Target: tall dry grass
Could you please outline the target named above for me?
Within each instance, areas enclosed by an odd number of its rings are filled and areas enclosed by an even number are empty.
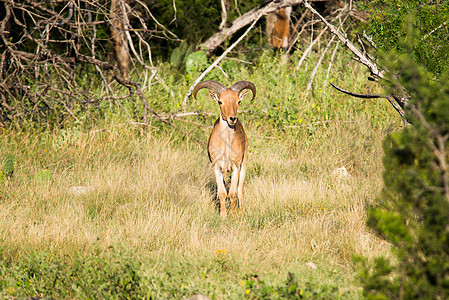
[[[52,133],[13,135],[3,134],[3,142],[15,143],[16,171],[12,179],[1,187],[0,216],[0,239],[2,246],[13,256],[24,255],[36,249],[59,255],[120,246],[130,250],[139,257],[157,259],[151,270],[162,270],[175,257],[193,261],[199,259],[214,261],[218,250],[224,250],[230,265],[263,273],[278,273],[312,262],[324,269],[336,269],[351,274],[351,258],[355,253],[370,257],[387,252],[388,246],[373,235],[365,225],[366,203],[376,198],[382,188],[381,171],[381,141],[384,134],[381,130],[359,130],[370,125],[361,119],[354,124],[334,123],[303,147],[291,148],[288,140],[271,140],[257,139],[257,129],[247,128],[251,144],[257,145],[251,149],[245,197],[246,210],[222,220],[219,216],[213,201],[215,184],[205,149],[196,144],[180,144],[175,138],[156,136],[149,132],[131,128],[110,127],[103,131]],[[336,178],[331,175],[332,170],[345,165],[352,176],[345,178]],[[53,178],[47,182],[34,177],[44,167],[52,172]]]
[[[381,143],[388,130],[388,124],[398,119],[386,103],[371,101],[361,102],[319,87],[309,93],[303,87],[310,74],[306,72],[297,73],[293,80],[289,69],[281,67],[276,59],[265,56],[250,75],[246,66],[227,70],[231,78],[223,80],[226,84],[249,78],[258,86],[258,97],[252,102],[242,103],[240,116],[249,138],[249,158],[244,213],[230,214],[226,220],[220,219],[214,200],[216,187],[205,147],[160,127],[136,128],[123,122],[120,116],[92,121],[90,130],[81,126],[38,133],[26,129],[4,130],[0,135],[0,160],[9,152],[17,158],[14,175],[0,186],[0,254],[14,262],[35,252],[47,252],[52,257],[80,256],[115,249],[125,249],[144,265],[142,269],[148,274],[161,274],[161,283],[152,283],[157,288],[170,286],[169,290],[181,290],[185,281],[191,288],[182,296],[194,291],[217,291],[216,298],[227,299],[241,293],[240,280],[257,274],[262,278],[269,276],[285,276],[290,271],[301,274],[301,280],[317,280],[319,285],[328,282],[344,289],[355,290],[354,297],[360,296],[351,259],[353,255],[375,256],[388,253],[389,246],[371,232],[365,225],[367,205],[375,201],[382,188],[382,154]],[[187,86],[187,80],[179,82],[170,76],[167,80],[178,97],[168,98],[165,91],[153,90],[154,105],[160,105],[169,111],[177,107]],[[341,62],[342,66],[337,66],[346,88],[362,88],[367,74],[356,65],[349,68]],[[214,120],[205,117],[196,123],[177,122],[196,137],[206,141]],[[190,110],[217,111],[217,106],[203,95],[189,103]],[[351,176],[342,178],[332,176],[332,170],[345,166]],[[326,75],[324,71],[316,81],[321,85]],[[37,175],[44,171],[51,174],[51,178]],[[309,262],[317,264],[316,270],[305,265]],[[169,296],[155,292],[156,299]]]

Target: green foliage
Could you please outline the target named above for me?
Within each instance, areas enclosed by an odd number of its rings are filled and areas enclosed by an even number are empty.
[[[34,176],[35,181],[40,182],[49,182],[53,180],[53,175],[51,171],[47,169],[44,169],[40,171]]]
[[[183,299],[199,293],[207,294],[212,300],[218,295],[227,295],[240,298],[259,299],[351,299],[358,295],[353,291],[343,290],[335,283],[324,283],[312,277],[300,280],[297,273],[288,272],[286,278],[279,279],[271,276],[248,275],[222,250],[217,251],[217,259],[210,261],[179,261],[174,258],[165,272],[143,272],[143,264],[129,252],[110,248],[103,252],[93,251],[86,255],[74,254],[60,257],[37,251],[30,254],[12,259],[8,256],[6,251],[0,252],[0,297],[31,297],[91,299]],[[231,267],[237,274],[238,278],[227,275]],[[145,265],[150,269],[154,262],[151,258]]]
[[[403,53],[409,52],[413,59],[426,67],[431,73],[440,74],[449,68],[449,32],[449,2],[444,0],[437,1],[429,0],[402,0],[398,1],[394,0],[376,0],[367,2],[365,6],[370,13],[371,17],[368,30],[373,36],[378,46],[381,51],[389,51],[393,50]],[[406,47],[403,44],[409,39],[407,26],[412,27],[420,38],[411,49]],[[406,19],[413,15],[413,22],[407,25]]]
[[[10,177],[13,175],[14,171],[15,162],[15,158],[14,155],[8,153],[4,159],[3,169],[2,172],[3,176]]]
[[[29,297],[37,296],[41,297],[107,299],[118,299],[141,298],[145,297],[145,292],[141,285],[143,278],[141,274],[140,265],[129,253],[115,250],[111,248],[106,253],[94,252],[86,257],[79,255],[71,257],[54,258],[45,252],[36,252],[21,259],[9,261],[5,252],[0,252],[0,291],[7,292],[6,296],[0,292],[0,296]]]
[[[208,64],[207,57],[205,51],[196,51],[187,56],[185,64],[187,73],[189,76],[193,76],[200,72],[205,70],[208,66]]]
[[[147,5],[156,19],[168,29],[189,44],[196,44],[203,42],[213,34],[216,33],[221,22],[221,12],[222,10],[220,1],[212,0],[203,0],[205,1],[192,0],[180,1],[175,3],[171,0],[166,0],[152,1],[146,0]],[[251,0],[249,1],[230,1],[230,7],[228,11],[228,23],[231,23],[236,18],[264,2],[260,0]],[[152,46],[152,50],[156,55],[161,57],[166,56],[168,52],[180,42],[169,42],[168,45],[165,41]],[[148,20],[150,23],[154,20]]]
[[[381,300],[393,299],[396,295],[391,291],[398,291],[400,287],[400,281],[391,280],[391,275],[394,268],[389,260],[384,257],[379,257],[374,259],[374,262],[370,263],[367,259],[359,256],[354,257],[354,262],[358,264],[359,270],[359,276],[364,285],[365,295],[367,299],[376,299]]]
[[[377,260],[371,271],[365,270],[362,276],[365,280],[365,293],[371,298],[382,298],[389,299],[401,295],[405,299],[447,299],[449,291],[449,194],[447,162],[449,155],[449,116],[447,112],[449,108],[449,72],[444,72],[438,79],[422,64],[417,62],[412,55],[414,44],[402,44],[411,54],[393,52],[384,59],[390,72],[391,85],[390,90],[396,90],[402,86],[411,97],[410,105],[407,109],[407,118],[414,126],[407,126],[400,131],[390,134],[384,141],[384,161],[385,170],[383,174],[385,185],[381,198],[381,205],[370,209],[368,224],[394,246],[396,262],[390,262],[384,259]],[[408,35],[409,40],[416,41],[412,35]]]
[[[176,47],[173,51],[171,55],[170,60],[171,65],[175,67],[175,68],[179,68],[180,67],[183,60],[186,55],[186,52],[188,52],[188,47],[186,43],[182,43],[179,47]]]
[[[287,277],[284,281],[278,282],[267,282],[253,275],[249,276],[244,281],[245,293],[249,299],[344,299],[349,297],[349,292],[340,292],[338,286],[334,285],[320,284],[319,285],[311,281],[301,284],[294,273],[288,272]]]

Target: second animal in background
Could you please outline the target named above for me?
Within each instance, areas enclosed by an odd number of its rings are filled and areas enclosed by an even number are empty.
[[[292,11],[292,7],[287,7],[276,10],[277,11],[267,15],[266,31],[267,33],[269,44],[271,47],[277,50],[282,49],[284,50],[284,52],[288,50],[289,36],[290,16]]]

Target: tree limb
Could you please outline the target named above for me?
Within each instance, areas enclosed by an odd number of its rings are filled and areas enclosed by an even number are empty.
[[[359,94],[348,91],[341,88],[337,86],[332,83],[330,83],[333,87],[339,91],[354,97],[368,99],[379,98],[383,98],[387,99],[390,103],[400,115],[402,117],[406,116],[405,115],[403,108],[399,105],[397,100],[395,99],[393,95],[370,94]]]
[[[319,17],[322,21],[329,29],[332,33],[336,35],[344,45],[345,45],[355,54],[362,64],[368,67],[368,68],[373,75],[380,78],[384,78],[384,75],[379,70],[376,64],[373,62],[355,47],[356,46],[343,35],[336,27],[331,24],[323,17],[305,0],[304,0],[303,5],[308,9],[315,15]]]
[[[230,36],[234,34],[239,30],[244,27],[259,19],[263,15],[273,12],[280,8],[290,6],[301,4],[304,0],[286,0],[282,1],[270,1],[266,2],[260,6],[253,9],[241,16],[236,19],[231,23],[230,27],[225,27],[219,31],[214,34],[201,45],[203,47],[206,49],[206,55],[210,56],[214,51],[218,47]]]
[[[255,19],[251,25],[240,38],[236,41],[218,58],[199,76],[191,86],[185,96],[183,102],[183,110],[185,111],[187,104],[188,99],[190,96],[194,88],[215,66],[217,66],[220,61],[238,44],[251,30],[263,14],[259,14],[257,18]]]

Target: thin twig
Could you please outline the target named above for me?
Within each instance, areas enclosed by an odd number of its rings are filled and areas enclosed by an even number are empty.
[[[340,45],[340,41],[338,41],[331,56],[328,67],[326,76],[326,80],[324,82],[325,86],[326,85],[329,79],[330,72],[332,67],[332,64],[334,60],[336,54],[339,46]]]
[[[328,43],[326,47],[316,65],[311,74],[309,81],[307,85],[307,91],[309,91],[311,87],[313,79],[322,61],[330,46],[333,42],[335,35],[334,35]],[[339,28],[341,28],[342,27],[349,16],[350,15],[346,15],[342,22],[340,19],[340,24]],[[340,18],[341,14],[345,11],[347,10],[343,9],[341,12],[336,18]]]
[[[326,31],[326,28],[324,28],[315,39],[311,42],[309,46],[304,52],[297,65],[295,69],[295,73],[291,76],[295,76],[296,72],[298,72],[300,67],[311,51],[313,47],[315,44]]]
[[[311,88],[312,82],[318,69],[321,64],[322,61],[330,46],[332,44],[335,37],[336,36],[332,36],[326,47],[323,52],[318,61],[315,67],[312,72],[306,88],[306,89],[308,92]]]

